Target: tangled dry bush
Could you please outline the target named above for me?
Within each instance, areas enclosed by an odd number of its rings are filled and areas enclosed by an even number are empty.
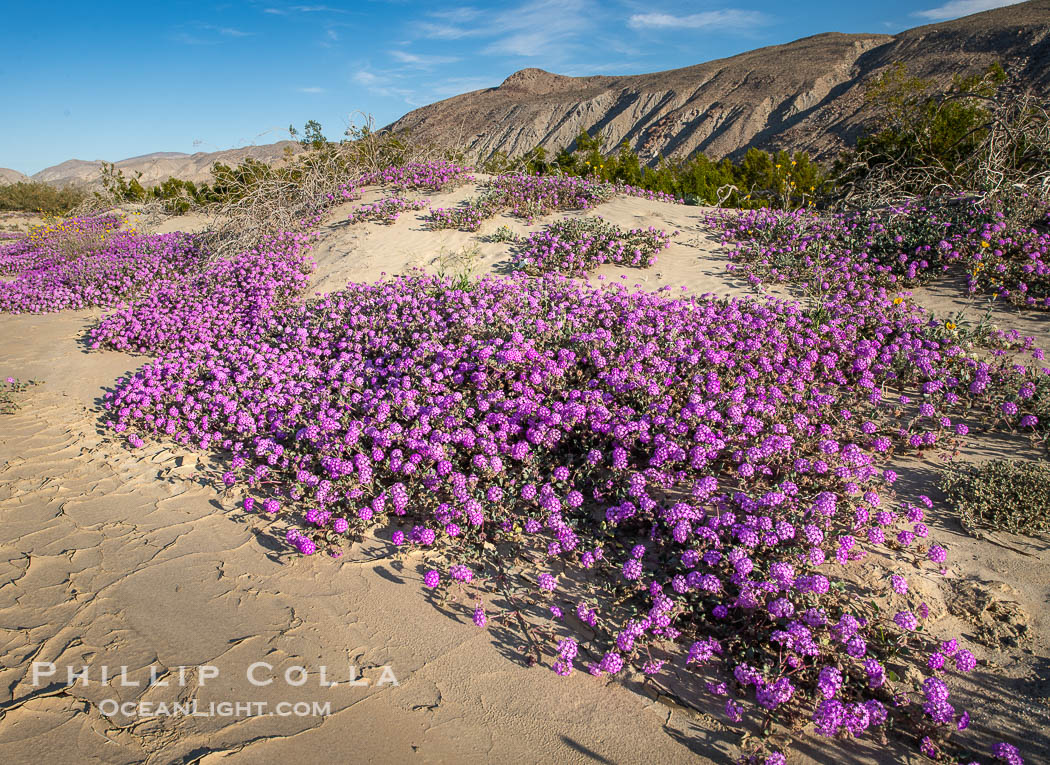
[[[902,66],[887,71],[867,96],[881,108],[881,128],[861,138],[854,149],[843,154],[837,162],[835,204],[847,208],[876,208],[917,198],[947,197],[981,201],[985,206],[1004,213],[1011,224],[1041,218],[1050,197],[1050,110],[1046,101],[1029,91],[1006,83],[1006,74],[994,65],[983,77],[957,78],[950,89],[942,95],[931,94],[932,81],[908,78]]]
[[[234,189],[228,191],[224,200],[212,205],[209,210],[213,224],[200,237],[201,245],[217,258],[248,250],[256,243],[277,236],[282,232],[300,231],[316,221],[328,202],[334,199],[341,183],[345,183],[352,171],[344,150],[338,146],[324,146],[304,153],[281,171],[268,173],[258,178],[238,178]]]

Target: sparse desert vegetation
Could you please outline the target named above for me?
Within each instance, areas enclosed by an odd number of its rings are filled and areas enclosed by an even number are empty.
[[[942,486],[954,511],[958,513],[963,526],[974,533],[980,533],[981,529],[1003,530],[1025,534],[1041,533],[1050,530],[1050,466],[1041,462],[1010,460],[993,460],[981,465],[948,473],[942,481]]]

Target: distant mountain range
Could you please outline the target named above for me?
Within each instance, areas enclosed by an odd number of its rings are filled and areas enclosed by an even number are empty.
[[[806,150],[816,157],[827,157],[855,140],[867,116],[863,96],[866,85],[888,67],[902,61],[910,73],[947,82],[955,74],[979,73],[995,60],[1037,92],[1050,91],[1050,0],[1034,0],[950,21],[918,27],[896,35],[827,33],[681,69],[631,76],[568,77],[530,68],[511,75],[500,86],[456,96],[412,111],[389,126],[429,142],[463,148],[471,155],[483,158],[500,151],[513,156],[538,146],[555,151],[571,144],[582,129],[605,136],[608,151],[626,142],[649,162],[663,155],[680,159],[701,151],[714,159],[740,155],[748,148]]]
[[[140,183],[147,186],[156,184],[172,176],[196,182],[209,181],[211,177],[210,169],[217,162],[235,165],[250,157],[263,162],[270,163],[282,158],[287,146],[298,151],[299,143],[292,141],[283,141],[275,143],[213,152],[201,152],[190,154],[175,152],[158,152],[117,161],[115,165],[129,178],[141,171]],[[72,159],[45,169],[28,177],[17,171],[0,167],[0,183],[13,183],[26,180],[41,181],[57,185],[80,184],[92,184],[98,181],[102,160],[89,161]]]
[[[511,75],[500,86],[463,94],[411,111],[388,127],[433,144],[464,149],[469,155],[483,160],[499,150],[513,156],[539,146],[555,151],[572,144],[581,129],[603,134],[609,152],[626,141],[649,163],[661,156],[684,158],[701,151],[712,158],[739,157],[747,148],[803,150],[825,159],[856,140],[868,116],[864,100],[865,87],[888,67],[901,61],[912,74],[948,82],[953,74],[979,73],[994,61],[1038,94],[1050,93],[1050,0],[1032,0],[950,21],[917,27],[896,35],[827,33],[681,69],[631,76],[570,77],[530,68]],[[163,152],[117,161],[126,176],[142,170],[142,183],[153,184],[172,176],[197,181],[208,180],[214,162],[235,164],[250,156],[266,163],[279,159],[293,142],[286,142],[192,155]],[[70,160],[32,175],[32,179],[58,184],[95,182],[101,161]],[[26,179],[20,172],[0,168],[0,183]]]

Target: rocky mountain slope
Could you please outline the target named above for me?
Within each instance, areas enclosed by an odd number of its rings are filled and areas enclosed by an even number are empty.
[[[538,145],[554,151],[571,144],[582,128],[605,136],[607,151],[627,141],[648,162],[662,155],[681,159],[701,151],[711,157],[738,156],[748,148],[804,150],[826,158],[855,138],[865,117],[864,87],[887,67],[902,61],[911,73],[947,82],[953,74],[979,72],[997,60],[1021,81],[1044,93],[1050,91],[1050,0],[1031,1],[890,35],[828,33],[682,69],[632,76],[567,77],[536,69],[519,70],[498,87],[467,93],[410,112],[389,127],[435,144],[465,147],[470,154],[484,159],[498,150],[516,156]]]

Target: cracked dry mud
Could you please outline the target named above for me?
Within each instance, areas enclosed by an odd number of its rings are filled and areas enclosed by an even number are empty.
[[[117,378],[144,363],[145,358],[86,350],[80,338],[97,314],[82,312],[35,316],[0,316],[0,375],[45,381],[22,396],[20,410],[0,417],[0,763],[270,763],[317,755],[343,762],[459,762],[660,763],[731,760],[736,737],[705,711],[688,710],[654,684],[603,682],[579,672],[567,679],[523,662],[519,635],[474,628],[468,617],[437,609],[423,595],[418,561],[388,559],[385,544],[371,542],[339,559],[292,557],[267,522],[239,510],[235,497],[223,495],[207,458],[168,443],[129,451],[101,428],[100,396]],[[970,737],[981,747],[1001,729],[1030,740],[1032,762],[1049,756],[1050,643],[1045,605],[1050,596],[1050,554],[1045,540],[1016,537],[974,540],[940,506],[930,533],[950,550],[949,574],[917,583],[936,616],[930,628],[965,636],[984,665],[961,688],[975,714]],[[501,272],[508,264],[508,246],[484,240],[501,224],[521,234],[544,225],[500,216],[475,233],[425,231],[421,213],[406,213],[393,226],[346,226],[347,205],[327,218],[311,289],[324,290],[416,266],[433,270],[467,252],[474,273]],[[653,289],[669,285],[696,293],[749,294],[746,284],[727,277],[713,235],[700,223],[704,210],[620,197],[592,211],[623,227],[653,226],[682,232],[649,271],[603,266],[598,273]],[[973,580],[990,592],[1009,582],[1009,603],[1025,616],[1029,638],[1013,646],[976,640],[973,623],[957,613],[959,587]],[[213,702],[319,702],[331,704],[328,716],[161,716],[152,718],[105,714],[115,702],[196,703],[200,711]],[[862,742],[834,745],[804,737],[791,756],[791,762],[871,761],[908,755]],[[934,493],[937,464],[933,459],[899,464],[906,494]],[[127,685],[99,684],[101,667],[126,668]],[[89,682],[66,687],[65,668],[87,665]],[[445,207],[478,192],[470,187],[430,198]],[[33,684],[32,662],[53,662],[57,674]],[[306,684],[292,687],[281,676],[293,665],[307,668]],[[920,295],[942,311],[959,307],[934,289]],[[255,687],[246,672],[255,661],[273,666],[255,677],[275,682]],[[1048,346],[1047,317],[1023,318]],[[886,572],[874,566],[858,575],[875,587]],[[975,442],[965,459],[995,454],[995,448]],[[201,681],[197,666],[216,666],[219,676]],[[377,684],[388,665],[399,683]],[[322,688],[320,668],[339,686]],[[193,222],[177,218],[164,224],[170,230]],[[152,669],[167,685],[148,685]],[[354,673],[371,684],[350,685]],[[361,202],[384,195],[371,189]]]

